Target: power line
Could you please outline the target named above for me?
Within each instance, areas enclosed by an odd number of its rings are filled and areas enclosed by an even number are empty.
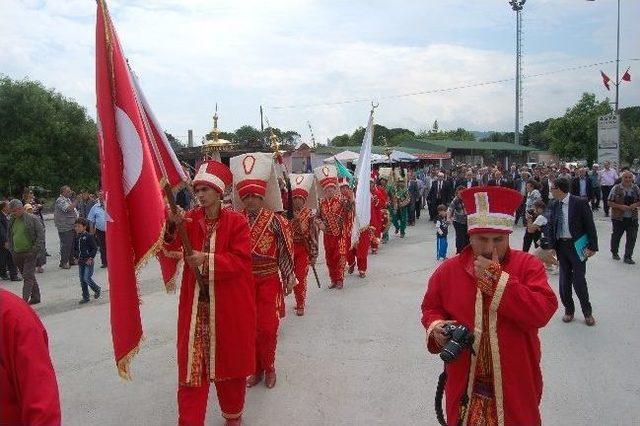
[[[501,79],[460,85],[444,88],[435,89],[384,96],[377,98],[381,100],[388,99],[394,99],[417,96],[455,91],[460,90],[497,84],[514,81],[516,77],[510,77]],[[297,104],[281,106],[271,106],[271,110],[279,110],[297,108],[304,108],[326,106],[333,106],[357,103],[371,102],[371,98],[355,98],[348,100],[343,100],[331,102],[326,102],[303,104]],[[569,67],[559,69],[550,71],[532,74],[523,76],[523,78],[536,78],[566,72],[595,67],[616,62],[615,60],[609,60],[600,62]],[[639,61],[640,58],[632,58],[625,61]]]

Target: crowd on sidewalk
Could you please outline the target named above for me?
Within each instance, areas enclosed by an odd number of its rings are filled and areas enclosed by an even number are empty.
[[[41,303],[41,294],[37,274],[44,274],[47,258],[51,256],[47,251],[45,242],[47,221],[45,219],[43,206],[30,188],[26,188],[21,199],[15,198],[0,201],[0,279],[23,283],[23,299],[31,305]],[[69,269],[73,266],[78,266],[79,271],[78,275],[82,297],[79,303],[86,303],[89,299],[87,288],[93,289],[95,299],[100,296],[100,288],[93,280],[94,259],[99,251],[102,269],[107,267],[106,241],[106,216],[102,192],[95,194],[83,190],[78,196],[67,186],[63,186],[54,204],[53,223],[58,232],[60,258],[59,269]]]

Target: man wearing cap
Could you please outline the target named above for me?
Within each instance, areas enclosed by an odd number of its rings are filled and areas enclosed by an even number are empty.
[[[394,226],[396,235],[400,231],[400,237],[404,239],[408,216],[408,212],[410,201],[411,201],[409,193],[406,187],[406,183],[403,177],[398,177],[396,180],[396,185],[393,194],[393,201],[394,199],[392,222]]]
[[[291,223],[294,252],[294,270],[297,283],[293,288],[296,304],[295,311],[298,316],[304,316],[307,284],[307,277],[310,265],[315,265],[318,253],[318,231],[315,221],[315,216],[311,208],[317,209],[317,198],[313,174],[290,174],[290,180],[292,187],[292,194],[294,217]]]
[[[460,194],[467,212],[470,243],[461,253],[441,264],[431,277],[422,305],[422,323],[427,331],[426,344],[430,353],[439,353],[449,339],[444,328],[445,323],[463,325],[475,335],[473,349],[475,357],[468,348],[444,367],[448,377],[445,386],[447,423],[451,425],[461,424],[478,425],[541,425],[539,406],[542,390],[542,378],[540,368],[540,344],[537,330],[546,325],[557,308],[557,300],[547,281],[545,269],[540,260],[527,253],[509,248],[509,235],[513,229],[516,210],[522,200],[522,195],[514,190],[495,186],[467,188]]]
[[[376,191],[379,201],[381,222],[380,226],[381,230],[381,240],[383,244],[389,241],[388,231],[390,224],[389,197],[387,189],[388,185],[388,181],[386,177],[381,176],[378,180],[378,184],[376,186]]]
[[[183,223],[194,254],[185,258],[187,265],[183,272],[178,313],[177,352],[178,370],[178,424],[183,425],[204,425],[210,382],[214,382],[221,410],[227,426],[241,424],[246,388],[246,377],[255,371],[256,317],[255,294],[251,265],[249,227],[244,216],[230,209],[221,208],[221,196],[232,181],[231,172],[224,164],[210,160],[201,165],[193,181],[194,191],[200,205],[185,213],[170,216],[170,225],[165,237],[164,249],[159,256],[165,284],[174,278],[178,261],[182,254],[182,243],[176,234],[176,223]],[[196,279],[196,268],[202,278],[201,282]]]
[[[352,206],[352,201],[344,197],[338,189],[337,169],[332,165],[326,165],[314,169],[317,180],[323,190],[323,197],[320,203],[319,218],[322,223],[321,228],[324,232],[323,239],[326,263],[328,268],[331,282],[330,288],[343,288],[347,249],[346,242],[344,236]]]
[[[371,178],[370,182],[371,202],[370,231],[371,236],[370,241],[370,245],[372,254],[377,254],[381,237],[383,230],[383,223],[382,210],[386,208],[379,196],[379,192],[375,183],[375,179]]]
[[[295,284],[293,243],[290,226],[286,218],[274,212],[283,210],[282,200],[272,154],[263,153],[250,153],[231,158],[230,164],[234,182],[234,207],[242,209],[249,222],[252,265],[255,288],[257,314],[256,365],[255,371],[247,378],[247,386],[252,387],[261,382],[264,376],[266,388],[273,388],[276,383],[275,360],[279,322],[285,313],[284,296],[290,293]]]
[[[23,289],[22,294],[24,301],[30,304],[38,304],[42,301],[39,286],[35,274],[36,266],[39,253],[44,252],[45,238],[45,233],[44,226],[38,217],[26,211],[21,200],[14,199],[9,202],[9,210],[11,214],[11,218],[9,222],[8,237],[8,247],[12,254],[14,263],[23,277]]]
[[[357,242],[354,242],[347,246],[347,261],[349,274],[352,274],[355,270],[357,264],[360,279],[366,277],[368,252],[371,246],[371,242],[375,237],[371,230],[371,225],[368,227],[360,230]],[[372,202],[371,209],[373,209],[373,197]],[[348,242],[351,242],[351,238],[349,238]],[[351,233],[352,229],[349,232]]]

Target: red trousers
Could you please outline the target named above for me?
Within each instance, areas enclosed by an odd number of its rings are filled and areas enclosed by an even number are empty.
[[[350,249],[348,255],[347,260],[350,267],[355,265],[357,260],[357,266],[359,272],[366,272],[367,268],[367,258],[370,245],[370,231],[366,230],[361,232],[359,238],[358,243],[355,248]]]
[[[330,279],[332,283],[344,282],[344,271],[346,260],[346,248],[344,239],[340,236],[333,236],[325,233],[323,238],[325,253],[325,258],[327,266],[329,270]]]
[[[210,383],[207,376],[206,368],[203,368],[202,386],[196,387],[179,385],[177,394],[179,418],[177,423],[181,426],[204,426]],[[245,399],[246,387],[246,377],[230,379],[214,381],[221,411],[224,418],[229,419],[239,418],[242,414]]]
[[[273,372],[275,369],[274,365],[277,342],[277,336],[280,319],[278,306],[282,284],[279,275],[259,276],[254,275],[256,290],[257,326],[256,359],[256,375],[265,372]]]
[[[297,282],[293,289],[296,301],[296,308],[304,309],[305,304],[307,285],[307,279],[309,268],[309,257],[306,245],[303,243],[294,243],[294,271]]]

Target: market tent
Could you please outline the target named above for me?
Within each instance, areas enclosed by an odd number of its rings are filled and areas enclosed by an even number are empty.
[[[337,158],[341,163],[352,162],[356,162],[359,156],[358,153],[351,151],[347,150],[336,154],[323,160],[324,163],[333,163]]]

